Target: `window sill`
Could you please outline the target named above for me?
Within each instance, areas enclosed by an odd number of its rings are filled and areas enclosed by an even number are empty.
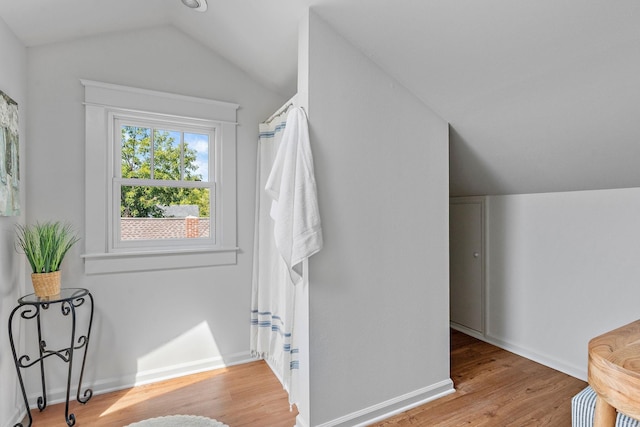
[[[129,252],[83,254],[86,275],[97,274],[131,272],[203,267],[222,265],[232,265],[237,263],[237,253],[240,248],[222,248],[218,249],[163,251]]]

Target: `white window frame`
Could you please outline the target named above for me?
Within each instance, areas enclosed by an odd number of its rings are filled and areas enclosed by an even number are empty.
[[[220,182],[220,166],[219,161],[221,157],[219,136],[221,132],[219,124],[213,121],[195,121],[190,119],[161,117],[151,113],[132,113],[110,109],[108,121],[113,124],[108,138],[114,142],[110,145],[113,151],[109,157],[110,163],[107,169],[112,170],[113,178],[108,193],[111,196],[107,204],[112,207],[109,221],[109,252],[116,252],[154,249],[170,249],[177,248],[181,249],[202,248],[215,249],[215,243],[221,239],[221,231],[217,219],[220,212],[216,197],[216,183]],[[121,185],[146,186],[144,185],[206,188],[210,190],[212,208],[211,213],[212,225],[210,229],[214,232],[207,238],[185,239],[121,240],[119,190]],[[207,182],[199,181],[165,181],[153,179],[122,179],[119,159],[121,159],[120,128],[124,124],[155,129],[161,128],[179,131],[184,133],[195,132],[208,135],[210,148],[209,153],[209,171],[213,172]]]
[[[85,89],[86,139],[85,146],[85,251],[83,255],[86,274],[153,270],[235,264],[237,260],[236,208],[236,120],[237,104],[116,85],[81,79]],[[170,242],[166,241],[120,242],[117,236],[119,221],[119,198],[115,194],[117,187],[113,182],[118,179],[120,163],[115,160],[119,150],[114,141],[116,122],[122,118],[135,118],[162,123],[182,123],[185,127],[212,129],[216,140],[210,142],[212,150],[210,154],[210,170],[215,175],[208,178],[216,184],[214,194],[215,218],[212,224],[215,231],[211,239],[180,239]]]

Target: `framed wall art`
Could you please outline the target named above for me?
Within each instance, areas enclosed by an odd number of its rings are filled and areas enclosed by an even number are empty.
[[[16,102],[0,90],[0,216],[16,216],[20,214],[20,191],[19,152],[18,106]]]

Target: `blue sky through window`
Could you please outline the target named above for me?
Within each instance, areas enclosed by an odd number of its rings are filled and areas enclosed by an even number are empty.
[[[196,159],[195,163],[197,167],[195,174],[201,175],[203,181],[209,181],[209,136],[206,134],[184,133],[184,142],[187,147],[196,150]]]

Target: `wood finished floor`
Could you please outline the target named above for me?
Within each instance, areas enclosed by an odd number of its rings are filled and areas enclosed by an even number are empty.
[[[456,392],[376,424],[376,427],[406,426],[443,427],[470,426],[503,427],[545,426],[556,427],[571,427],[571,398],[586,386],[585,382],[456,331],[452,331],[451,340],[451,376]]]
[[[442,427],[471,426],[504,427],[543,426],[571,427],[571,397],[584,388],[586,383],[456,331],[451,332],[451,376],[457,392],[373,425],[377,427],[406,426]],[[246,364],[102,395],[95,395],[85,406],[72,401],[70,409],[77,416],[77,427],[96,426],[120,427],[146,418],[175,414],[190,414],[212,417],[233,427],[292,427],[295,423],[296,412],[290,412],[287,397],[280,384],[263,361]],[[34,411],[34,426],[64,426],[64,404],[49,406],[42,412]]]
[[[93,396],[86,405],[70,402],[70,412],[76,415],[76,427],[121,427],[148,418],[179,414],[206,416],[225,423],[232,427],[255,426],[292,427],[295,423],[296,412],[290,411],[286,392],[265,362],[259,361],[188,376],[110,393]],[[33,427],[65,427],[64,404],[55,404],[40,412],[36,408],[33,412]]]

